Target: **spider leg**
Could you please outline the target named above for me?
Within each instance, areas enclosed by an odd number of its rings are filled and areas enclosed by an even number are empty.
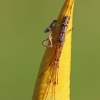
[[[47,48],[52,47],[52,35],[51,37],[52,32],[51,32],[48,38],[43,41],[42,44],[43,46],[47,47]],[[49,42],[51,44],[47,46],[46,43],[48,40]]]
[[[71,28],[71,29],[66,32],[68,33],[74,29],[75,28]]]

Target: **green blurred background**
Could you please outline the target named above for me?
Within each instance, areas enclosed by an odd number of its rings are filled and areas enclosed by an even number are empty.
[[[43,56],[45,49],[41,44],[41,43],[48,35],[43,32],[44,30],[49,24],[52,20],[57,18],[59,14],[61,8],[65,0],[11,0],[0,0],[0,100],[31,100],[35,82],[41,60]],[[100,1],[98,0],[76,0],[75,4],[74,15],[73,27],[74,27],[73,33],[72,46],[72,64],[71,69],[72,67],[71,74],[71,100],[100,100],[100,71],[99,73],[100,67],[100,24],[99,26],[100,20]]]

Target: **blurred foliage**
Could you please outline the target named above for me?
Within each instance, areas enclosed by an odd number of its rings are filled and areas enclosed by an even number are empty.
[[[60,0],[58,3],[58,0],[53,0],[49,1],[45,0],[40,1],[32,0],[8,0],[10,1],[5,0],[1,0],[0,3],[0,100],[31,100],[32,95],[35,82],[39,67],[42,58],[44,53],[45,49],[41,44],[41,42],[49,35],[42,32],[44,31],[44,30],[49,24],[52,20],[57,18],[61,8],[64,2],[64,0]],[[100,90],[100,85],[99,87],[100,82],[99,78],[100,74],[99,72],[100,68],[99,59],[100,61],[100,52],[99,54],[100,48],[99,46],[100,42],[100,29],[99,31],[100,16],[99,11],[100,7],[99,5],[100,1],[96,0],[90,0],[86,1],[82,0],[76,0],[75,4],[74,15],[74,21],[73,25],[74,29],[73,31],[72,50],[72,60],[71,81],[71,100],[99,100],[100,98],[99,94]]]

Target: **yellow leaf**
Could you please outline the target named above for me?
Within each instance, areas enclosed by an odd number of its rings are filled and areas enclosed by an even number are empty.
[[[33,94],[32,100],[70,100],[70,79],[71,55],[71,50],[72,32],[72,22],[73,12],[74,4],[74,0],[66,0],[63,6],[56,23],[53,29],[52,30],[52,40],[53,46],[51,48],[47,48],[44,54],[44,56],[41,63],[39,71],[37,78],[36,83]],[[63,42],[61,47],[57,48],[58,43],[57,40],[58,37],[60,33],[61,26],[63,19],[64,16],[69,16],[70,18],[69,25],[68,23],[68,28],[66,32],[65,41]],[[61,54],[58,53],[62,52],[61,53]],[[57,79],[58,77],[58,81]]]

